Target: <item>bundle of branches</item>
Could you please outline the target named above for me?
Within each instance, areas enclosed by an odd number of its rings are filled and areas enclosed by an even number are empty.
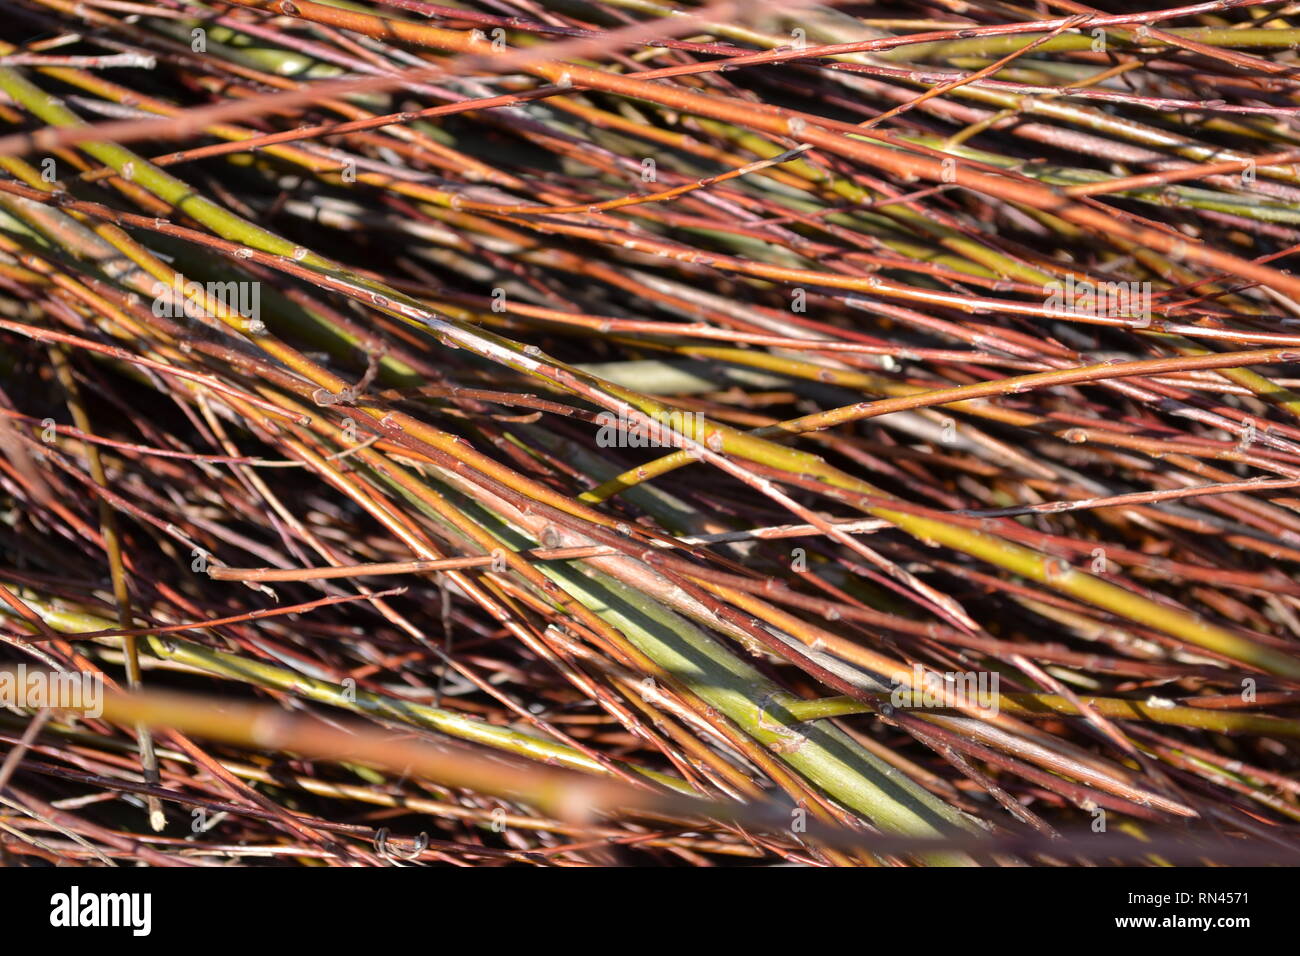
[[[18,865],[1023,865],[1294,862],[1300,852],[1300,390],[1300,280],[1287,269],[1300,246],[1300,4],[1222,0],[1154,11],[1060,0],[939,0],[830,6],[714,0],[684,9],[655,0],[9,0],[0,34],[0,744],[0,853]]]

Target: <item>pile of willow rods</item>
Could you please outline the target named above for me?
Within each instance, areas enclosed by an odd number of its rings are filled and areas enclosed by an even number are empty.
[[[185,866],[1237,865],[1300,861],[1300,69],[1300,3],[1223,0],[1155,10],[1063,0],[864,3],[615,0],[9,0],[0,42],[0,864]]]

